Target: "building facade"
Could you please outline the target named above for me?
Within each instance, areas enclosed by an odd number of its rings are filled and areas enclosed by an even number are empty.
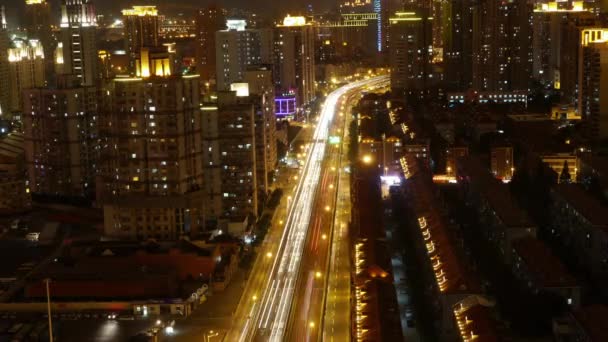
[[[97,93],[94,87],[83,87],[76,85],[51,89],[41,88],[24,90],[24,111],[22,120],[24,133],[26,166],[30,184],[31,192],[39,194],[72,197],[89,197],[94,195],[95,183],[96,157]]]
[[[390,19],[390,31],[391,41],[390,56],[391,78],[391,87],[395,93],[403,94],[416,94],[422,91],[427,87],[427,83],[430,72],[430,56],[429,52],[432,47],[432,34],[430,21],[427,17],[419,16],[410,12],[397,12],[395,16]]]
[[[215,42],[216,62],[217,89],[221,91],[228,91],[233,83],[243,82],[246,70],[252,67],[272,63],[272,31],[269,29],[246,29],[246,20],[227,20],[227,30],[221,30],[216,32]]]
[[[581,30],[581,43],[579,49],[578,88],[579,86],[578,99],[578,107],[586,128],[588,137],[593,140],[599,140],[608,138],[608,29],[602,28],[589,28]]]
[[[62,61],[62,70],[64,74],[75,75],[82,86],[91,86],[96,85],[98,78],[98,54],[96,41],[97,19],[94,6],[90,0],[63,0],[61,7],[61,15],[60,32],[63,56]]]
[[[216,46],[215,39],[215,32],[225,28],[225,13],[223,9],[213,6],[199,10],[197,15],[195,24],[196,28],[196,54],[197,72],[200,74],[202,82],[205,83],[215,78],[216,66],[216,53],[211,47]]]
[[[147,59],[142,55],[140,59],[142,74],[149,77],[127,78],[114,78],[103,87],[99,119],[100,155],[97,198],[104,208],[104,228],[107,235],[142,239],[146,238],[175,239],[182,235],[191,235],[203,231],[205,226],[203,211],[204,203],[202,194],[203,180],[203,146],[202,141],[203,119],[201,114],[198,75],[175,75],[163,69],[151,68],[150,63],[160,62]],[[170,64],[168,54],[160,64]]]
[[[276,27],[274,42],[274,79],[277,89],[277,94],[284,94],[293,91],[297,94],[297,102],[299,107],[309,104],[315,97],[315,28],[314,23],[306,22],[305,17],[288,17],[284,18],[283,24]]]
[[[14,48],[8,49],[10,96],[10,111],[15,112],[21,112],[23,105],[23,91],[26,89],[45,86],[45,58],[42,45],[39,40],[25,40],[17,39],[13,41]]]
[[[129,55],[133,59],[137,57],[142,47],[153,48],[159,46],[159,42],[160,22],[157,10],[155,6],[133,6],[132,8],[122,10],[124,31],[125,50]]]

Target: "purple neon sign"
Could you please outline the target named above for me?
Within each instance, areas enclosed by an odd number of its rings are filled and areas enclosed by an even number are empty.
[[[295,96],[279,96],[275,97],[275,115],[279,117],[291,116],[295,114],[297,110],[297,105]]]

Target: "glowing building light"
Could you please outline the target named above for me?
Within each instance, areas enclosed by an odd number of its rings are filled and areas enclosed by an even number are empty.
[[[283,21],[283,26],[290,27],[298,26],[302,26],[306,25],[306,21],[305,17],[301,16],[297,16],[293,17],[289,15],[286,16]]]
[[[131,8],[122,10],[123,17],[124,16],[157,16],[158,14],[158,10],[157,12],[156,6],[134,6]]]

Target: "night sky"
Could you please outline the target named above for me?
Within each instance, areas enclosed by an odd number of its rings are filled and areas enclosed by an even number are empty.
[[[227,8],[240,8],[254,10],[257,14],[277,15],[289,12],[294,13],[304,13],[304,10],[308,4],[312,5],[315,11],[327,10],[336,4],[338,0],[222,0],[218,1],[210,0],[158,0],[136,1],[98,0],[94,0],[99,14],[116,13],[121,9],[135,4],[158,5],[161,11],[167,13],[185,11],[206,6],[206,5],[214,3]],[[0,5],[6,5],[9,24],[13,24],[17,22],[23,10],[25,0],[0,0]],[[58,11],[60,0],[49,0],[53,5],[55,10]]]

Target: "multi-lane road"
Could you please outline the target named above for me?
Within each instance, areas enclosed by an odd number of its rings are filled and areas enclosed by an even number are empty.
[[[387,77],[381,76],[354,82],[339,88],[328,95],[318,118],[312,135],[305,151],[305,162],[299,175],[293,177],[294,189],[289,192],[283,219],[277,218],[278,227],[273,228],[260,248],[259,253],[235,314],[231,329],[225,339],[231,341],[281,341],[285,340],[304,341],[315,341],[328,335],[338,334],[349,339],[350,324],[349,317],[348,247],[341,238],[346,235],[344,200],[348,201],[348,193],[340,185],[344,179],[344,162],[342,156],[346,154],[341,142],[332,146],[328,141],[329,135],[343,136],[347,128],[347,119],[343,112],[366,89],[385,86],[388,81]],[[342,279],[333,278],[330,269],[341,269]],[[338,315],[337,303],[341,309],[346,303],[348,313],[342,309]],[[340,323],[336,325],[336,314]]]

